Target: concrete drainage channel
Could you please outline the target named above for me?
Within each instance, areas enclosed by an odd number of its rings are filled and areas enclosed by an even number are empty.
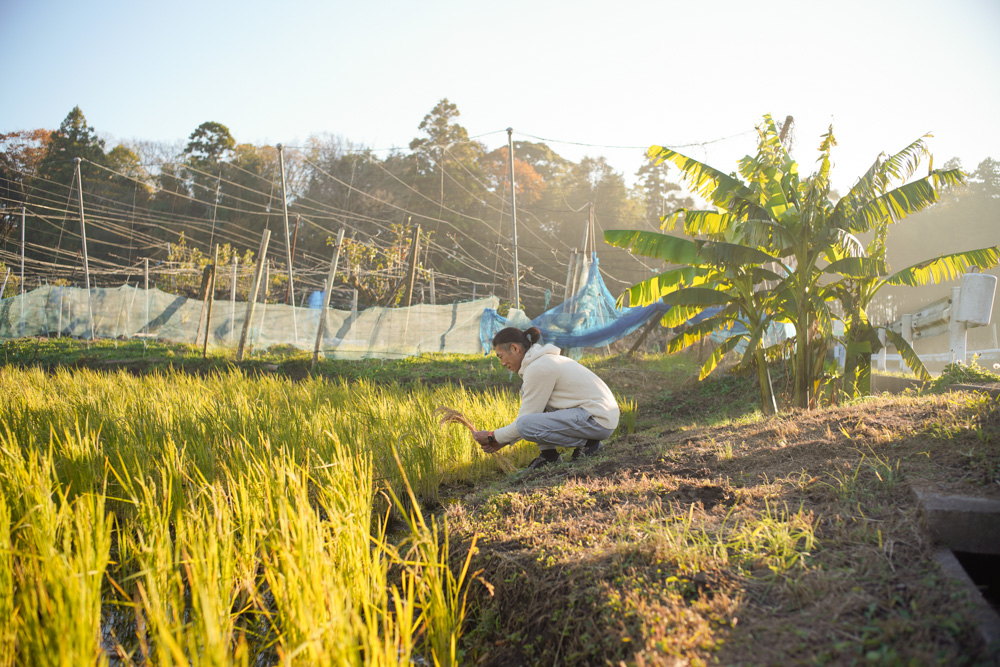
[[[921,490],[913,489],[924,517],[927,529],[938,547],[935,556],[944,573],[962,585],[967,591],[974,610],[973,615],[982,637],[994,657],[1000,659],[1000,500],[948,495],[940,495]]]

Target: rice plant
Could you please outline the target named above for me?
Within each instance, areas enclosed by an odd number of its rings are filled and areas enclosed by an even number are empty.
[[[505,392],[470,393],[457,386],[409,388],[311,379],[299,382],[274,377],[248,378],[236,372],[200,377],[168,372],[145,376],[0,368],[0,385],[20,389],[0,393],[0,608],[6,622],[0,633],[0,664],[80,664],[241,665],[264,663],[315,665],[391,665],[423,660],[437,664],[458,664],[466,592],[476,577],[466,568],[451,572],[446,527],[424,519],[420,504],[436,502],[442,484],[483,479],[531,459],[533,445],[523,444],[486,456],[463,429],[439,424],[433,408],[448,404],[481,425],[507,423],[516,415],[516,400]]]

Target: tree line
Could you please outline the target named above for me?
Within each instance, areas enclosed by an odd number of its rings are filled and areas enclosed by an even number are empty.
[[[26,225],[26,253],[36,268],[79,265],[79,229],[74,158],[79,158],[91,262],[114,278],[113,267],[131,267],[144,256],[175,264],[207,262],[214,244],[225,243],[227,254],[252,255],[264,228],[272,229],[271,252],[277,265],[285,264],[281,177],[283,165],[296,273],[303,271],[303,289],[318,289],[337,229],[347,230],[338,284],[357,288],[361,305],[372,305],[389,296],[408,259],[410,230],[421,226],[420,275],[439,277],[438,294],[455,299],[490,293],[509,300],[513,281],[510,208],[510,166],[507,146],[490,150],[483,142],[470,138],[455,104],[444,98],[423,118],[407,150],[376,151],[336,136],[315,135],[302,146],[281,148],[239,142],[222,122],[202,122],[183,143],[167,144],[145,141],[122,142],[110,148],[75,106],[56,130],[29,130],[0,135],[0,236],[6,251],[18,250],[21,206],[36,214]],[[514,141],[514,160],[522,304],[531,315],[562,300],[572,248],[580,248],[592,207],[598,230],[617,228],[658,229],[660,217],[692,203],[668,177],[666,166],[644,163],[632,185],[601,156],[569,161],[543,142]],[[597,250],[612,291],[647,277],[655,266],[601,243]]]

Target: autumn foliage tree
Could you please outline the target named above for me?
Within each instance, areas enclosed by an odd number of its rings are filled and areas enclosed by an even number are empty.
[[[0,242],[5,241],[19,224],[20,208],[25,205],[31,180],[35,176],[48,148],[52,132],[42,129],[0,134]]]

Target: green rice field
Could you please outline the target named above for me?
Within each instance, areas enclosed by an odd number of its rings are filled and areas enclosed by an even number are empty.
[[[200,376],[165,370],[141,376],[119,373],[1,367],[0,376],[0,576],[0,664],[329,665],[460,664],[465,592],[476,573],[449,564],[447,527],[420,507],[437,506],[443,485],[479,482],[523,465],[535,455],[534,444],[522,443],[496,455],[484,455],[462,426],[439,424],[433,412],[437,406],[451,406],[483,426],[507,423],[516,415],[517,397],[505,389],[472,392],[452,384],[435,387],[263,376],[250,378],[234,370]]]

